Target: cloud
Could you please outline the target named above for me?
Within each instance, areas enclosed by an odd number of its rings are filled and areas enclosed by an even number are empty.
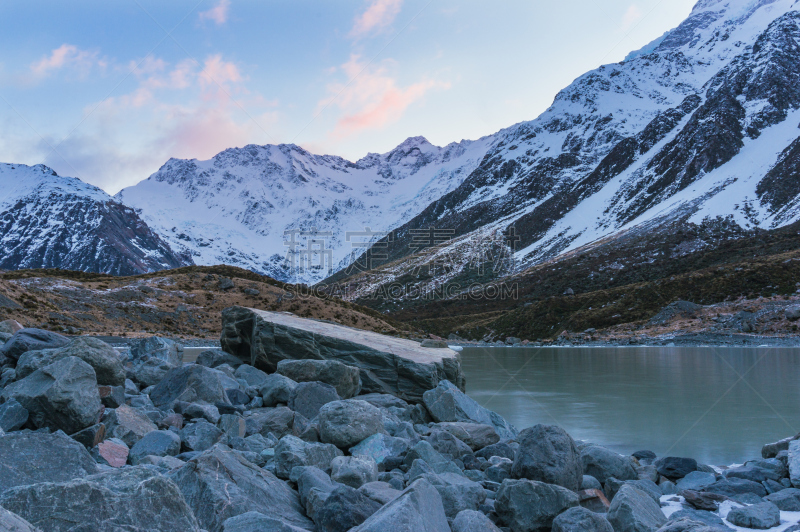
[[[98,52],[94,51],[83,50],[74,45],[64,43],[59,47],[51,51],[49,55],[30,65],[30,73],[35,80],[39,80],[46,77],[55,71],[66,68],[70,68],[77,72],[82,76],[87,75],[93,66],[97,66],[103,68],[107,66],[106,62],[98,58]]]
[[[641,10],[636,4],[631,4],[628,9],[624,15],[622,21],[622,27],[624,31],[631,29],[635,24],[641,20],[644,14]]]
[[[343,112],[331,134],[332,138],[341,139],[365,130],[379,129],[400,119],[408,107],[421,99],[430,89],[446,89],[450,87],[450,83],[424,79],[405,87],[398,87],[397,80],[390,75],[385,67],[373,67],[363,63],[359,55],[352,55],[349,61],[340,68],[351,81],[347,84],[333,84],[328,87],[329,97],[320,102],[320,106],[337,105]]]
[[[350,33],[351,38],[360,38],[381,30],[389,26],[400,12],[403,0],[372,0],[366,11],[356,18],[354,25]]]
[[[227,21],[230,4],[230,0],[220,0],[219,3],[210,9],[199,13],[199,18],[201,21],[206,20],[210,20],[214,22],[218,25],[222,25]]]

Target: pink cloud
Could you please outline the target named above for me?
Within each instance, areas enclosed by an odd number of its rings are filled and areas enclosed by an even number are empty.
[[[199,20],[210,20],[214,22],[218,25],[222,25],[227,21],[230,4],[230,0],[220,0],[219,3],[210,9],[199,13]]]
[[[373,0],[365,12],[355,19],[354,25],[350,33],[350,37],[357,38],[365,36],[389,26],[400,12],[403,0]]]
[[[341,67],[343,71],[351,81],[348,85],[336,84],[329,86],[330,97],[320,102],[320,106],[336,105],[345,113],[338,121],[330,136],[340,139],[365,130],[381,128],[400,119],[409,106],[423,98],[430,89],[446,89],[450,87],[449,83],[430,80],[423,80],[403,88],[397,86],[397,80],[390,76],[384,67],[373,68],[362,63],[359,56],[353,55],[348,62]]]
[[[81,50],[77,46],[64,43],[59,48],[53,49],[49,55],[30,65],[30,70],[33,76],[40,79],[45,77],[54,71],[69,67],[78,70],[81,75],[86,75],[93,66],[98,66],[103,68],[107,65],[105,61],[98,59],[98,53],[94,51]]]

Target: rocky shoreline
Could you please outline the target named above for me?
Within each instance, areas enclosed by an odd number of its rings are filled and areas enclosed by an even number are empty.
[[[763,446],[761,457],[736,467],[714,468],[683,457],[658,457],[646,450],[625,457],[593,442],[575,441],[558,426],[537,425],[520,431],[464,394],[458,373],[412,352],[417,368],[394,393],[376,392],[363,386],[388,359],[397,372],[407,371],[404,364],[381,355],[380,345],[338,344],[340,352],[320,352],[318,347],[335,345],[318,332],[302,335],[298,323],[278,341],[282,349],[264,348],[277,330],[264,323],[253,329],[228,327],[220,348],[203,351],[194,363],[185,362],[183,345],[159,336],[138,340],[122,353],[98,338],[69,338],[46,330],[24,329],[14,322],[1,322],[0,332],[11,336],[0,348],[0,530],[33,531],[156,530],[172,531],[466,532],[503,531],[704,532],[742,528],[800,530],[800,493],[800,440],[796,437]],[[262,365],[276,353],[283,353],[270,372],[250,364]],[[253,357],[254,331],[259,331],[263,358]],[[241,323],[246,310],[237,309],[226,320]],[[382,386],[388,387],[388,368],[382,368]],[[432,351],[446,351],[434,341]],[[408,391],[428,386],[421,394]]]

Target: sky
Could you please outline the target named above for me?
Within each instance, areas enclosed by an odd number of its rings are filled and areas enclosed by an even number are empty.
[[[601,65],[617,62],[679,24],[690,13],[695,0],[567,0],[560,2],[532,0],[477,1],[473,0],[120,0],[36,0],[2,0],[0,12],[4,25],[0,40],[0,162],[49,165],[60,174],[80,178],[113,194],[146,178],[171,157],[207,159],[226,148],[255,144],[295,143],[314,153],[339,155],[354,161],[371,152],[385,153],[409,137],[421,135],[437,145],[485,136],[522,121],[532,120],[549,107],[558,91],[582,74]]]

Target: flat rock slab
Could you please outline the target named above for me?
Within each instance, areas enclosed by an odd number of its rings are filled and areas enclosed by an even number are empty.
[[[303,359],[336,360],[361,369],[362,391],[369,393],[387,393],[411,402],[420,403],[424,392],[436,387],[440,381],[448,380],[463,390],[465,382],[458,353],[448,348],[423,348],[416,342],[320,321],[302,318],[288,313],[278,313],[240,307],[231,307],[223,311],[223,328],[221,342],[223,350],[256,367],[270,373],[276,372],[279,361]]]

